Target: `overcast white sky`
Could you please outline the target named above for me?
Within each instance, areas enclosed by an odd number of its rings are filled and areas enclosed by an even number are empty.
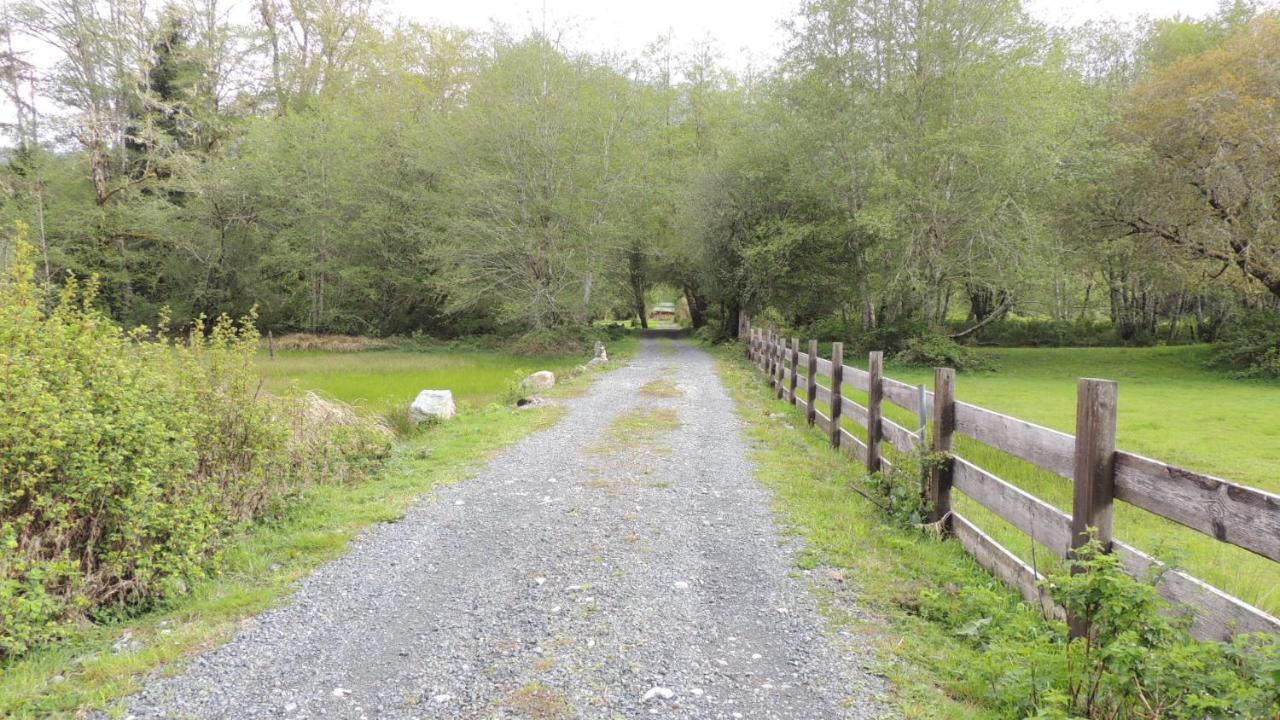
[[[496,21],[517,32],[545,25],[551,30],[558,30],[569,46],[595,52],[611,50],[636,53],[659,36],[671,31],[677,49],[708,37],[713,38],[727,64],[737,70],[768,64],[776,55],[785,36],[779,25],[800,3],[795,0],[379,0],[384,12],[417,20],[484,29]],[[1027,6],[1035,17],[1056,24],[1074,24],[1093,19],[1131,19],[1143,14],[1161,18],[1180,14],[1199,18],[1215,10],[1219,0],[1026,0]],[[253,0],[230,0],[234,16],[248,16]],[[49,52],[21,43],[41,66],[50,61]],[[0,98],[0,122],[12,122],[14,110]]]
[[[569,27],[567,38],[572,46],[593,50],[615,49],[637,52],[657,36],[672,30],[679,46],[709,36],[715,38],[727,62],[740,69],[749,61],[766,62],[774,56],[784,35],[778,24],[798,6],[798,0],[589,0],[455,0],[451,2],[425,2],[421,0],[385,0],[393,13],[424,20],[435,19],[448,24],[486,28],[493,19],[517,29],[541,26],[544,11],[550,27]],[[1074,24],[1093,19],[1131,19],[1143,14],[1160,17],[1178,14],[1201,17],[1215,10],[1219,0],[1025,0],[1033,16],[1055,24]]]

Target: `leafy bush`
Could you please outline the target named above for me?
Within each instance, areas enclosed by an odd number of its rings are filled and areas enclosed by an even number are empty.
[[[823,317],[805,326],[799,334],[806,338],[813,338],[822,342],[843,341],[856,335],[857,331],[838,316],[833,315]]]
[[[1232,370],[1234,376],[1246,378],[1280,379],[1280,313],[1262,311],[1249,314],[1227,326],[1223,331],[1215,345],[1211,361],[1216,366]]]
[[[1104,553],[1096,541],[1080,550],[1075,563],[1081,571],[1075,574],[1066,566],[1049,577],[1043,587],[1056,604],[1081,621],[1085,636],[1070,640],[1065,623],[1044,618],[1040,609],[1022,603],[1013,595],[993,587],[952,588],[921,593],[920,614],[943,624],[977,651],[977,661],[955,666],[965,690],[1009,717],[1046,718],[1101,718],[1129,720],[1277,717],[1280,712],[1280,644],[1271,636],[1239,636],[1230,644],[1197,641],[1188,634],[1185,620],[1168,616],[1166,604],[1152,584],[1134,581],[1125,572],[1117,555]]]
[[[589,358],[593,353],[595,341],[607,341],[620,338],[619,329],[582,326],[558,326],[530,331],[511,341],[504,342],[504,350],[515,354],[533,356],[556,355],[584,355]]]
[[[13,656],[63,633],[69,624],[104,613],[127,612],[157,598],[178,593],[215,566],[220,549],[230,532],[306,484],[351,479],[372,468],[390,448],[386,431],[366,421],[335,418],[305,398],[288,400],[263,396],[252,363],[259,339],[249,317],[237,326],[224,316],[210,327],[196,327],[187,342],[170,342],[164,327],[125,332],[94,308],[96,284],[68,281],[49,312],[41,308],[44,295],[34,281],[27,245],[18,243],[18,253],[0,287],[0,482],[0,657]]]
[[[692,331],[692,338],[703,344],[710,345],[716,345],[727,342],[731,339],[727,331],[719,325],[706,324]],[[745,343],[746,337],[739,338]]]
[[[612,322],[601,326],[608,339],[613,341],[620,340],[628,334],[629,329],[625,324],[617,322]]]
[[[996,369],[996,363],[992,358],[981,351],[958,344],[947,335],[934,331],[928,331],[905,340],[903,349],[895,355],[895,360],[901,364],[931,367],[950,367],[960,371],[988,371]]]
[[[1056,320],[1044,318],[1006,317],[992,322],[976,331],[970,338],[978,344],[1006,347],[1094,347],[1123,345],[1113,324],[1108,320]],[[968,323],[951,323],[948,328],[955,333],[968,327]]]
[[[523,382],[530,373],[527,369],[521,368],[515,370],[509,375],[502,394],[501,399],[502,404],[508,406],[513,406],[517,405],[528,397],[529,393]]]
[[[318,351],[333,352],[361,352],[376,349],[382,349],[394,346],[393,340],[361,336],[326,334],[292,333],[273,339],[274,349],[281,350]]]

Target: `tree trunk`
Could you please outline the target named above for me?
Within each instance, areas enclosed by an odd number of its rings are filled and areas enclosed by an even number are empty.
[[[704,300],[692,286],[687,285],[683,288],[690,315],[691,324],[695,329],[703,327],[706,322],[704,306]],[[733,319],[734,323],[731,327],[731,331],[736,337],[736,306]]]

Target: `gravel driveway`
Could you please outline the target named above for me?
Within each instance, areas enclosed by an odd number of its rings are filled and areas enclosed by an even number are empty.
[[[638,360],[599,379],[587,395],[567,402],[569,413],[554,427],[527,437],[495,458],[473,478],[422,500],[403,520],[375,527],[355,542],[349,554],[306,579],[287,605],[260,615],[229,644],[199,656],[177,677],[156,680],[126,705],[135,718],[643,718],[880,718],[883,682],[864,670],[871,653],[853,636],[826,630],[793,560],[798,544],[779,535],[767,492],[754,479],[739,421],[706,353],[678,341],[645,338]],[[642,387],[661,378],[670,385]],[[674,418],[679,430],[663,429]]]

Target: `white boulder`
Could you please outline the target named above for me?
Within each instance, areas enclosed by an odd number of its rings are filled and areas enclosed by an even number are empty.
[[[609,361],[604,343],[600,341],[596,341],[594,347],[594,358],[605,362]]]
[[[416,424],[432,420],[443,420],[451,418],[456,414],[456,407],[450,390],[422,390],[409,408],[409,419]]]
[[[540,371],[531,374],[524,379],[521,384],[522,388],[533,391],[542,391],[550,389],[556,384],[556,375],[550,371]]]

